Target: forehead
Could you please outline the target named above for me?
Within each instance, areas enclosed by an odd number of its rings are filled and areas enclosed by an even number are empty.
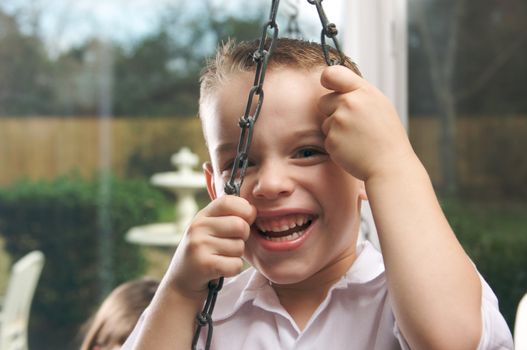
[[[299,115],[306,117],[317,112],[318,98],[329,91],[320,86],[320,75],[322,68],[307,71],[302,69],[282,68],[276,68],[267,72],[265,79],[262,109],[255,129],[266,128],[265,124],[274,123],[276,127],[287,126],[286,122],[292,122],[290,114]],[[238,72],[227,76],[225,80],[206,96],[201,102],[200,111],[204,132],[210,151],[213,143],[227,139],[237,143],[240,129],[238,122],[245,112],[249,93],[254,81],[254,72]],[[258,100],[256,95],[253,100],[252,113]],[[300,122],[308,122],[304,117]]]

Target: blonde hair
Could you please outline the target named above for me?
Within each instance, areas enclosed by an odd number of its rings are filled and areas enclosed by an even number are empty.
[[[104,301],[96,313],[87,323],[83,328],[85,330],[85,336],[80,350],[106,349],[110,349],[121,346],[130,334],[142,313],[151,301],[157,289],[159,282],[150,278],[143,278],[122,284],[112,291]]]
[[[241,72],[249,72],[254,70],[256,66],[252,58],[253,53],[259,48],[259,40],[237,42],[231,39],[219,46],[214,57],[206,61],[206,64],[201,73],[200,82],[200,107],[205,100],[218,86],[222,85],[230,75]],[[284,38],[279,38],[276,42],[274,49],[268,61],[268,69],[271,70],[281,67],[300,69],[308,71],[326,66],[326,62],[323,55],[321,45],[318,43],[296,39]],[[361,76],[361,74],[357,66],[349,57],[345,56],[345,62],[342,64]],[[338,59],[339,56],[336,50],[330,47],[329,56],[333,59]],[[269,41],[265,47],[268,47]]]

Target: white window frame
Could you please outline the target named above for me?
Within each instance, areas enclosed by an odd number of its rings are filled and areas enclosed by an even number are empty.
[[[408,129],[408,88],[407,45],[407,0],[344,0],[342,39],[343,51],[356,62],[364,77],[383,92],[393,103],[406,129]],[[359,241],[365,239],[369,240],[380,250],[379,242],[371,210],[367,202],[363,202],[361,213],[361,225]]]
[[[405,127],[408,127],[407,90],[407,0],[344,0],[344,5],[343,38],[343,49],[358,65],[365,78],[379,88],[394,104]]]

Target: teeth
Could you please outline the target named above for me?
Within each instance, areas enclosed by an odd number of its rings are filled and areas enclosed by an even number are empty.
[[[306,231],[298,231],[300,232],[295,232],[292,234],[287,236],[279,237],[273,237],[265,236],[265,239],[276,242],[291,241],[296,239],[302,236],[305,232]]]
[[[295,227],[304,225],[311,219],[310,215],[301,214],[297,214],[277,219],[267,219],[269,220],[261,219],[257,220],[256,225],[259,230],[263,232],[280,232],[295,228]]]

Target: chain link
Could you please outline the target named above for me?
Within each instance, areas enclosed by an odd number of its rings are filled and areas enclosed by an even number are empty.
[[[272,3],[269,20],[264,24],[258,48],[253,54],[253,60],[256,64],[255,75],[253,86],[250,90],[244,114],[239,121],[239,125],[241,129],[240,137],[237,149],[237,154],[232,167],[230,177],[224,187],[225,193],[230,194],[240,195],[240,191],[248,164],[248,156],[253,134],[254,125],[259,116],[263,104],[264,96],[263,86],[269,58],[275,45],[279,31],[276,19],[277,12],[280,0],[273,0]],[[251,115],[251,111],[255,95],[258,100],[253,115]],[[272,36],[267,49],[265,47],[268,41],[268,30],[272,30]]]
[[[253,87],[250,89],[245,110],[239,122],[241,130],[236,156],[231,171],[230,177],[224,187],[224,193],[239,196],[241,188],[248,164],[248,157],[253,135],[254,125],[259,116],[264,98],[264,94],[263,85],[267,69],[268,61],[274,47],[279,31],[276,19],[280,0],[272,0],[269,19],[263,26],[258,49],[253,53],[252,58],[256,65]],[[218,293],[223,284],[224,278],[221,276],[217,282],[213,281],[209,282],[208,287],[208,295],[203,310],[196,317],[197,325],[192,344],[192,349],[195,350],[198,342],[202,327],[207,325],[208,329],[205,345],[205,349],[209,350],[212,339],[213,328],[212,315]],[[257,98],[256,108],[251,116],[251,111],[255,97]],[[270,43],[268,39],[269,31],[272,31]]]
[[[201,331],[201,327],[206,326],[208,327],[205,349],[209,349],[212,339],[213,327],[212,316],[212,312],[214,308],[218,292],[222,289],[223,283],[223,278],[219,278],[218,282],[212,281],[208,282],[208,290],[209,288],[208,296],[203,309],[201,313],[196,316],[197,326],[192,342],[192,349],[195,350]]]
[[[339,34],[335,24],[329,21],[324,11],[322,4],[322,0],[307,0],[310,4],[315,5],[319,16],[322,27],[321,34],[321,44],[324,57],[326,62],[328,66],[337,65],[344,65],[345,59],[337,39],[335,35]],[[326,43],[326,37],[331,39],[337,51],[339,56],[338,60],[330,58],[329,49],[328,45]]]
[[[254,130],[254,126],[260,114],[264,99],[263,85],[269,59],[278,38],[279,29],[276,20],[280,0],[272,0],[271,8],[268,20],[263,27],[258,49],[253,53],[252,58],[256,65],[253,85],[249,92],[246,107],[243,115],[238,122],[241,129],[236,156],[233,163],[229,179],[224,186],[224,193],[231,195],[239,195],[249,161],[248,157]],[[329,65],[343,64],[345,60],[336,37],[338,33],[335,24],[328,21],[320,0],[306,0],[311,4],[315,5],[322,25],[321,38],[321,45],[325,61]],[[192,342],[192,349],[195,350],[200,336],[202,327],[207,326],[207,336],[205,344],[206,350],[210,348],[213,330],[212,314],[216,301],[217,295],[223,286],[224,278],[220,277],[217,281],[210,281],[208,285],[208,295],[203,309],[196,317],[197,325]],[[299,10],[295,7],[295,11],[290,18],[291,33],[301,34],[296,19]],[[340,60],[330,59],[329,48],[326,44],[326,37],[332,39]],[[253,101],[258,98],[252,116]],[[272,31],[270,40],[268,40],[269,31]]]

